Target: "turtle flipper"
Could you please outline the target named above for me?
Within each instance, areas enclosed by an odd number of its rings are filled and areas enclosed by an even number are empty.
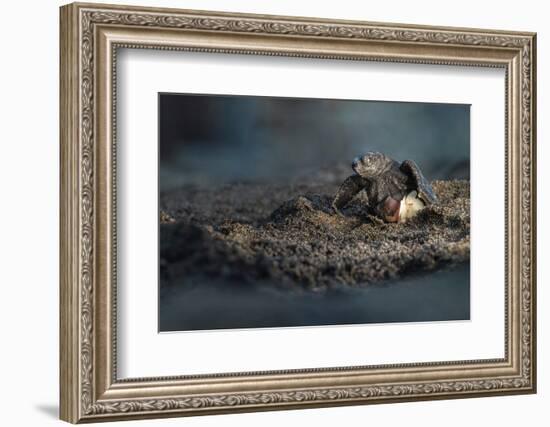
[[[368,183],[366,179],[358,175],[351,175],[344,181],[338,190],[332,201],[332,206],[337,213],[339,210],[348,204],[355,196],[358,193],[365,188]]]
[[[419,168],[414,161],[410,160],[405,160],[400,166],[400,170],[408,176],[411,180],[416,189],[419,198],[427,205],[433,204],[437,202],[437,197],[434,192],[432,187],[428,181],[423,175]]]

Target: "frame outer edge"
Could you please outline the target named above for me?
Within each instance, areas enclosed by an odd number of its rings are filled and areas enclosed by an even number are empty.
[[[344,26],[367,25],[379,27],[398,28],[406,28],[410,30],[455,31],[464,31],[472,33],[498,35],[502,35],[524,37],[532,37],[537,33],[529,31],[519,31],[491,28],[483,28],[456,26],[450,26],[446,27],[432,24],[417,24],[389,21],[368,21],[361,19],[338,19],[317,17],[306,15],[300,15],[296,16],[281,14],[243,12],[199,9],[193,9],[171,6],[172,7],[117,4],[99,2],[77,1],[71,4],[82,9],[92,9],[108,11],[118,11],[123,10],[129,13],[146,13],[179,14],[183,12],[197,17],[202,16],[209,18],[251,18],[270,21],[275,20],[282,20],[296,23],[337,24]]]
[[[60,368],[61,402],[60,418],[73,423],[233,412],[242,412],[371,403],[382,403],[382,400],[356,396],[356,389],[319,390],[320,393],[343,392],[333,400],[332,393],[325,398],[314,390],[299,390],[287,393],[270,391],[259,396],[249,393],[198,396],[187,399],[158,399],[97,401],[94,362],[96,340],[89,317],[94,314],[97,293],[93,292],[97,278],[88,268],[95,265],[94,244],[86,239],[91,236],[95,239],[98,224],[94,221],[96,198],[93,174],[96,170],[93,141],[96,137],[88,120],[95,118],[95,108],[90,115],[81,108],[95,102],[94,70],[90,81],[87,58],[94,62],[93,38],[82,38],[81,30],[87,28],[88,20],[80,21],[82,9],[88,7],[95,11],[124,11],[149,12],[162,9],[77,3],[62,7],[60,11],[61,22],[60,43],[60,136],[61,142],[60,253]],[[441,398],[458,398],[488,395],[532,393],[536,391],[535,287],[536,283],[536,146],[535,111],[536,37],[534,33],[518,33],[496,32],[468,29],[462,42],[449,38],[456,28],[425,27],[430,32],[447,31],[444,38],[425,38],[420,34],[420,43],[434,45],[445,43],[474,45],[478,43],[514,49],[531,49],[524,58],[530,61],[527,87],[530,98],[524,99],[525,110],[530,116],[523,124],[531,136],[522,141],[530,153],[524,159],[530,168],[526,188],[530,195],[526,197],[529,211],[523,218],[528,222],[529,247],[524,253],[529,257],[530,267],[523,302],[529,314],[524,319],[527,332],[521,336],[526,339],[520,357],[528,362],[521,378],[511,379],[499,391],[498,378],[494,382],[477,381],[479,388],[472,388],[468,394],[457,390],[433,389],[437,384],[423,384],[424,393],[417,392],[414,384],[396,385],[406,391],[387,399],[392,402],[416,400],[433,400]],[[210,31],[229,31],[218,27],[214,18],[242,17],[254,24],[263,18],[259,15],[229,14],[196,11],[199,29]],[[308,28],[328,21],[319,22],[315,19],[280,17],[270,18],[284,19],[292,34],[307,37],[312,36],[296,24],[304,22]],[[318,36],[330,39],[363,38],[363,33],[332,34],[333,29],[323,25]],[[408,30],[418,27],[405,26],[406,35],[398,35],[398,39],[416,35]],[[237,32],[249,33],[257,31],[251,26],[244,28],[238,27]],[[277,27],[267,27],[266,33],[284,33]],[[163,9],[167,13],[193,12],[174,9]],[[143,24],[131,21],[132,25],[149,25],[145,19]],[[88,93],[89,83],[94,92]],[[195,29],[194,22],[188,26]],[[393,24],[387,24],[390,31]],[[79,198],[86,192],[86,198]],[[333,24],[346,24],[340,21]],[[104,20],[110,22],[107,15]]]
[[[531,47],[531,100],[530,109],[531,121],[530,125],[531,129],[531,198],[530,202],[531,214],[531,288],[531,370],[531,384],[532,392],[536,394],[538,381],[537,372],[537,292],[537,184],[537,85],[537,33],[532,34],[530,43]]]
[[[75,424],[79,419],[79,361],[80,357],[79,346],[79,282],[78,278],[79,260],[78,216],[78,157],[78,117],[78,32],[77,8],[72,4],[59,7],[60,33],[59,39],[60,57],[59,69],[60,75],[59,88],[60,115],[59,119],[60,149],[60,268],[60,308],[59,341],[60,349],[59,360],[60,396],[59,419]]]

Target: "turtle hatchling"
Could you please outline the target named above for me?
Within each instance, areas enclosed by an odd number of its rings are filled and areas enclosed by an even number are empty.
[[[423,175],[414,161],[406,160],[400,163],[381,153],[375,152],[369,152],[362,156],[355,158],[352,163],[352,168],[355,173],[349,177],[342,183],[333,200],[332,205],[336,212],[347,205],[360,191],[365,190],[368,200],[368,212],[387,222],[404,222],[413,217],[426,206],[437,202],[437,198],[430,184]]]

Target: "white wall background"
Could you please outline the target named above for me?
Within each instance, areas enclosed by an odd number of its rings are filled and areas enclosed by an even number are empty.
[[[56,0],[28,1],[3,3],[1,30],[2,62],[0,69],[0,198],[2,205],[0,212],[0,323],[1,327],[0,378],[1,424],[33,426],[61,425],[57,418],[58,386],[58,76],[58,6],[63,4]],[[538,141],[539,172],[538,177],[538,246],[539,256],[538,289],[539,313],[538,328],[539,394],[533,395],[291,411],[130,422],[123,425],[251,426],[306,425],[397,425],[401,422],[414,426],[431,426],[498,425],[503,427],[515,425],[546,426],[550,401],[550,339],[548,335],[550,294],[545,285],[550,274],[550,268],[545,260],[550,257],[550,244],[542,238],[550,231],[543,218],[550,218],[550,204],[545,196],[550,186],[550,169],[541,167],[550,160],[550,150],[544,142],[548,137],[549,128],[542,118],[550,116],[550,103],[546,76],[550,75],[550,35],[544,3],[534,0],[485,2],[465,0],[457,2],[395,0],[386,2],[360,2],[356,0],[343,0],[327,2],[298,0],[247,1],[243,0],[174,0],[152,1],[132,0],[133,4],[214,10],[425,24],[538,31]]]

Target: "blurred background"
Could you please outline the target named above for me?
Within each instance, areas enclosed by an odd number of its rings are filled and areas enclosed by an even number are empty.
[[[354,157],[368,151],[380,151],[399,161],[410,159],[416,161],[428,179],[469,178],[470,138],[470,105],[322,99],[303,99],[270,97],[173,94],[161,93],[159,99],[160,169],[160,187],[162,192],[186,184],[209,184],[212,180],[219,184],[237,181],[269,181],[295,180],[318,173],[339,168],[351,172],[349,165]]]

